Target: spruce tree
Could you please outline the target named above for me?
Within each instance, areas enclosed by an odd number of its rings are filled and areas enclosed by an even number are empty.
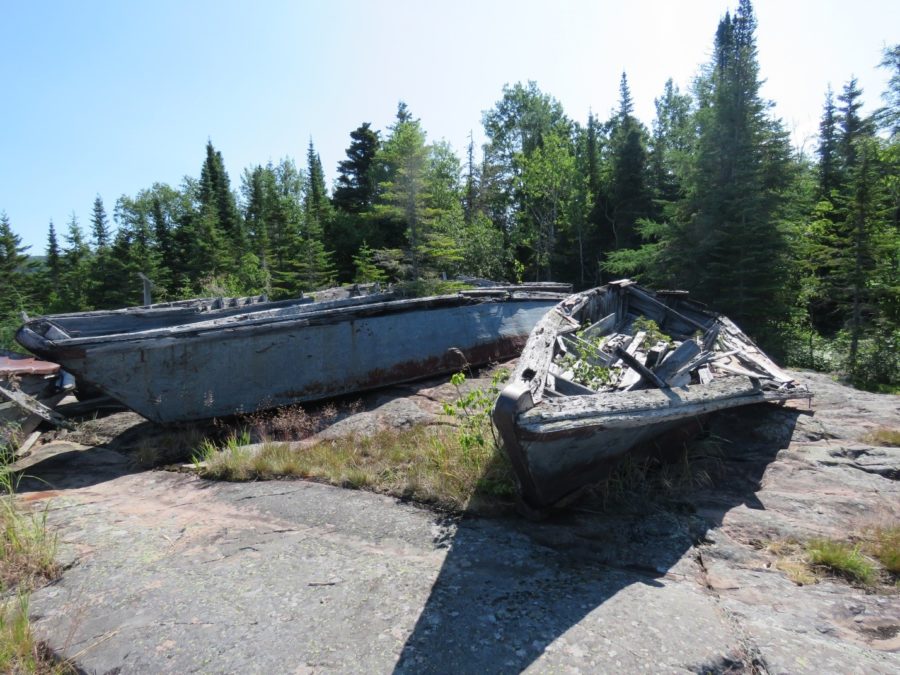
[[[683,263],[683,276],[704,301],[710,302],[760,337],[771,333],[786,311],[786,244],[779,221],[789,180],[787,169],[790,148],[781,124],[767,116],[767,104],[760,96],[755,32],[757,24],[749,0],[741,0],[734,19],[727,14],[720,23],[716,35],[714,58],[705,91],[700,87],[699,136],[692,184],[689,189],[689,209],[694,213],[681,237],[681,249],[691,254]]]
[[[350,133],[352,141],[346,152],[347,158],[339,163],[333,202],[335,207],[347,213],[359,214],[369,211],[373,207],[376,194],[378,181],[375,172],[375,160],[380,144],[379,132],[370,129],[370,123],[366,122]]]
[[[225,271],[237,265],[248,245],[244,226],[237,208],[235,197],[231,190],[229,177],[225,169],[222,154],[213,147],[209,140],[206,147],[206,156],[197,187],[198,211],[202,222],[200,230],[224,245],[229,257],[219,263],[219,269],[209,270],[215,273]]]
[[[307,154],[306,186],[303,204],[304,222],[301,240],[301,257],[299,273],[302,286],[301,290],[313,290],[324,287],[333,282],[334,270],[330,254],[326,250],[323,240],[323,234],[332,217],[332,208],[327,194],[321,160],[310,139]]]
[[[84,238],[77,216],[73,213],[69,221],[66,236],[66,244],[61,259],[61,283],[60,298],[61,304],[65,311],[80,311],[90,309],[90,299],[91,273],[93,257],[89,247]]]
[[[29,257],[25,253],[29,247],[21,245],[21,237],[14,233],[9,219],[5,211],[0,211],[0,321],[16,310],[24,309],[29,303],[30,299],[27,287],[27,275],[30,270],[28,263]]]
[[[819,141],[817,153],[819,159],[818,166],[818,192],[821,197],[829,198],[833,190],[838,189],[840,185],[840,172],[838,146],[837,113],[832,90],[829,86],[826,93],[826,97],[819,129]]]
[[[612,132],[610,141],[612,170],[609,191],[609,204],[606,215],[610,234],[605,239],[608,251],[636,247],[638,243],[636,225],[639,219],[649,217],[651,208],[650,193],[648,186],[648,165],[646,145],[646,133],[639,121],[633,115],[633,103],[625,72],[621,75],[619,109],[611,122]]]
[[[48,231],[48,238],[45,259],[45,272],[47,280],[43,287],[46,289],[45,304],[54,309],[58,309],[59,296],[60,292],[62,271],[60,249],[54,223],[50,219]]]

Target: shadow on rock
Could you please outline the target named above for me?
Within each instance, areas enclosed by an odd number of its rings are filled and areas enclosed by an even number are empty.
[[[703,543],[729,510],[741,505],[762,508],[755,496],[767,467],[790,441],[799,412],[795,409],[761,405],[721,413],[709,420],[709,433],[720,441],[722,456],[698,457],[692,471],[707,471],[716,478],[710,486],[665,495],[640,492],[610,508],[595,497],[583,500],[568,510],[536,524],[517,519],[494,521],[464,518],[447,541],[435,542],[449,549],[429,597],[395,667],[395,673],[450,672],[521,672],[547,651],[564,650],[577,656],[588,644],[593,648],[625,652],[648,645],[616,644],[617,627],[608,623],[611,611],[619,625],[639,627],[665,585],[691,578],[700,583],[701,567],[689,552]],[[626,589],[640,594],[640,601],[611,606],[593,627],[591,613]],[[666,644],[667,636],[646,634],[653,644]]]
[[[86,487],[165,464],[189,460],[210,430],[207,426],[187,425],[181,427],[165,428],[148,421],[133,412],[117,412],[80,421],[76,430],[35,449],[31,455],[18,462],[15,467],[18,477],[18,492],[43,491],[49,489],[74,489]]]

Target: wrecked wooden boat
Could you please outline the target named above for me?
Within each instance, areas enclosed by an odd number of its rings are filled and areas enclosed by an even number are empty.
[[[16,340],[34,354],[57,363],[83,381],[156,423],[170,423],[232,415],[344,395],[447,372],[517,355],[540,318],[571,291],[559,286],[527,285],[476,289],[449,295],[400,300],[392,293],[254,309],[176,325],[142,329],[132,316],[126,326],[119,317],[102,330],[85,316],[41,317],[27,322],[16,334]]]
[[[534,328],[513,375],[496,402],[492,415],[519,483],[521,497],[526,506],[537,509],[557,504],[605,478],[613,466],[626,454],[713,411],[760,402],[810,397],[809,392],[773,363],[732,321],[689,299],[684,291],[652,292],[626,279],[571,296],[552,309]]]

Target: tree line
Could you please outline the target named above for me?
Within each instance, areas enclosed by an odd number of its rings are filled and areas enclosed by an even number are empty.
[[[735,320],[774,354],[794,365],[844,371],[859,386],[897,388],[900,327],[900,170],[900,45],[885,50],[883,63],[892,75],[881,107],[869,118],[861,115],[863,93],[852,77],[837,95],[826,91],[815,157],[793,151],[784,127],[761,96],[754,11],[749,0],[743,0],[716,27],[712,57],[686,92],[669,80],[655,102],[656,114],[649,129],[636,116],[626,74],[621,75],[618,106],[605,121],[590,113],[583,124],[568,117],[559,102],[532,82],[505,86],[499,101],[482,116],[486,144],[477,150],[471,140],[463,159],[444,141],[430,142],[422,122],[401,101],[392,125],[381,132],[364,123],[354,130],[330,193],[312,140],[302,169],[291,158],[245,169],[236,188],[225,170],[221,152],[208,142],[199,178],[187,177],[179,187],[157,183],[133,196],[120,196],[110,217],[100,196],[96,197],[86,231],[73,213],[61,237],[51,221],[45,255],[38,263],[27,256],[5,213],[0,218],[0,312],[9,318],[20,311],[57,312],[119,307],[141,303],[140,271],[154,282],[154,301],[213,294],[287,297],[339,283],[473,276],[497,279],[569,281],[583,289],[625,274],[658,288],[682,288]]]

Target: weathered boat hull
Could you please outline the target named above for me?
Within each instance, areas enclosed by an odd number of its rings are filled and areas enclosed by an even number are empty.
[[[566,500],[582,489],[604,479],[625,455],[672,431],[715,411],[754,403],[810,396],[806,390],[788,385],[792,380],[763,355],[727,318],[708,311],[682,294],[655,294],[625,281],[569,297],[545,316],[534,329],[508,386],[501,392],[492,414],[518,481],[522,500],[530,507],[539,510]],[[709,335],[723,331],[723,340],[740,340],[759,369],[756,378],[738,374],[709,382],[599,393],[584,393],[553,369],[552,360],[561,336],[572,334],[583,323],[606,317],[609,327],[626,325],[635,315],[649,316],[663,328],[682,335],[705,331]],[[760,379],[774,380],[778,386],[762,386]]]
[[[519,352],[533,326],[563,295],[554,293],[506,290],[408,300],[331,303],[322,308],[307,305],[302,312],[280,309],[162,329],[98,337],[66,338],[54,333],[52,317],[28,323],[17,333],[17,340],[33,352],[62,364],[80,380],[92,385],[154,422],[169,423],[230,415],[353,393],[513,356]]]

